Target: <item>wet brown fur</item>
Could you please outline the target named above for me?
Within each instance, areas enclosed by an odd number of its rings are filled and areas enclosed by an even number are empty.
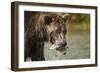
[[[25,22],[24,27],[24,37],[25,41],[24,44],[25,50],[24,55],[25,56],[24,59],[25,62],[27,57],[31,57],[32,62],[33,61],[36,61],[45,60],[44,55],[44,51],[43,50],[44,46],[44,42],[47,41],[48,41],[49,37],[48,39],[49,35],[48,36],[49,31],[47,31],[47,27],[45,27],[49,24],[50,20],[47,22],[45,20],[45,16],[49,16],[54,18],[53,21],[56,22],[60,22],[59,19],[60,21],[60,16],[56,15],[58,14],[50,13],[34,12],[25,11],[24,16],[25,17],[24,24]],[[53,24],[58,26],[61,27],[63,26],[59,24],[60,25],[57,24]]]

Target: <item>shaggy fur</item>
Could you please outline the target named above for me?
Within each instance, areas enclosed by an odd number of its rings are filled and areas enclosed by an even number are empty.
[[[24,44],[25,49],[24,56],[25,56],[24,60],[25,62],[27,57],[31,57],[32,62],[33,61],[36,61],[45,60],[44,56],[44,52],[43,50],[44,46],[44,42],[48,41],[49,40],[49,36],[51,36],[51,39],[50,40],[53,45],[54,41],[54,38],[56,34],[51,34],[54,32],[50,32],[48,27],[46,26],[50,26],[51,21],[53,25],[57,25],[58,28],[59,26],[59,30],[55,31],[59,33],[61,30],[63,33],[63,37],[65,34],[65,28],[64,24],[59,24],[63,22],[58,20],[61,20],[61,17],[56,14],[52,13],[46,13],[38,12],[40,13],[36,12],[31,12],[25,11],[25,16],[24,14],[25,19],[24,22],[25,24],[24,28],[25,28],[24,32],[25,46]],[[55,18],[54,20],[52,19],[51,18],[51,17]],[[53,29],[52,31],[54,31]],[[63,40],[65,40],[64,38]],[[63,28],[60,28],[61,27]]]

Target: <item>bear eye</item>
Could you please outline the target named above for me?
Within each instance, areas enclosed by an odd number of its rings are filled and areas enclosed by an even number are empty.
[[[57,32],[56,31],[52,31],[51,34],[52,36],[56,36]]]

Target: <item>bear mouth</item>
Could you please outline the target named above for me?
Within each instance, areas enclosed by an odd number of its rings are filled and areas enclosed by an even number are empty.
[[[61,46],[53,44],[50,48],[51,49],[56,49],[56,50],[61,52],[66,51],[66,47]]]
[[[64,47],[57,45],[53,44],[50,48],[50,49],[54,49],[60,53],[60,54],[65,55],[66,55],[66,51],[69,47],[68,46]]]
[[[59,47],[57,48],[56,49],[56,50],[61,52],[66,51],[66,48],[64,47]]]

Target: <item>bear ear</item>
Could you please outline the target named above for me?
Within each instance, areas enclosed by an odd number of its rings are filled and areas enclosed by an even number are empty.
[[[45,16],[44,18],[46,26],[47,25],[49,25],[52,21],[52,17],[50,16]]]
[[[69,14],[64,14],[62,17],[65,22],[68,20]]]

